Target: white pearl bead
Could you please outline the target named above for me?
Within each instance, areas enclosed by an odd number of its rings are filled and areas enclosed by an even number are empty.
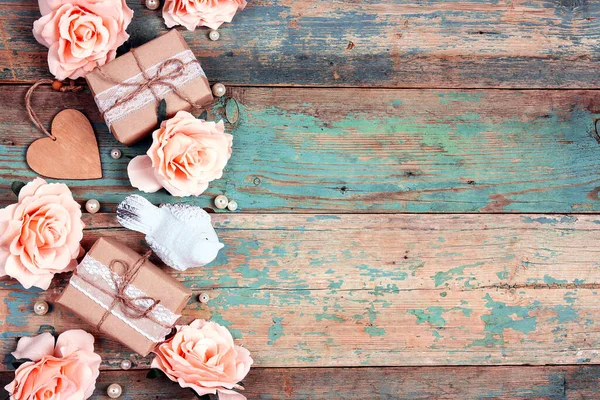
[[[202,303],[208,303],[208,302],[210,299],[208,294],[206,293],[202,293],[198,296],[198,300]]]
[[[118,398],[120,397],[122,393],[122,389],[120,385],[115,383],[114,383],[110,385],[107,390],[107,395],[111,398]]]
[[[225,209],[227,206],[229,202],[226,196],[224,195],[219,195],[215,198],[214,202],[215,206],[219,209]]]
[[[160,4],[160,1],[158,0],[146,0],[146,7],[151,10],[155,10],[159,8]]]
[[[49,306],[47,302],[42,300],[38,301],[34,304],[34,310],[35,314],[40,315],[46,315],[49,310]]]
[[[111,150],[110,154],[113,159],[118,159],[120,158],[122,154],[120,150],[116,148]]]
[[[226,92],[226,87],[221,83],[215,83],[212,88],[213,95],[217,97],[222,97]]]
[[[227,206],[227,208],[231,211],[233,211],[237,210],[238,206],[237,202],[234,200],[230,200]]]
[[[98,212],[100,208],[100,204],[97,200],[93,199],[91,199],[86,202],[85,207],[88,212],[92,214],[94,214]]]
[[[129,370],[132,366],[132,364],[130,360],[122,360],[120,364],[120,368],[124,370]]]
[[[215,41],[219,39],[220,37],[220,35],[218,31],[216,30],[212,30],[209,32],[209,36],[210,40]]]

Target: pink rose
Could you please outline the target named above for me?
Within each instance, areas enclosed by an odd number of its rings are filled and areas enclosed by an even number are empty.
[[[54,274],[72,270],[76,267],[76,259],[79,255],[84,225],[81,219],[80,205],[75,202],[69,189],[65,184],[48,184],[42,178],[36,178],[21,189],[17,203],[0,210],[0,276],[8,275],[16,279],[26,288],[35,286],[45,290],[49,286]]]
[[[39,0],[39,5],[42,17],[33,23],[33,34],[38,42],[49,48],[48,61],[50,71],[57,79],[62,80],[68,78],[75,79],[83,76],[89,72],[115,58],[117,48],[125,42],[129,36],[126,31],[134,12],[129,8],[124,0]]]
[[[231,389],[243,390],[238,384],[248,373],[253,361],[248,350],[240,346],[236,346],[230,333],[226,328],[216,323],[202,320],[196,320],[187,326],[176,326],[177,332],[173,337],[162,343],[154,350],[157,356],[152,363],[152,368],[157,368],[164,372],[172,381],[178,382],[180,386],[192,388],[199,395],[218,394],[220,400],[238,400],[247,398]]]
[[[172,118],[163,122],[158,130],[153,132],[153,143],[145,156],[138,156],[131,160],[128,166],[128,173],[132,186],[148,193],[155,192],[163,187],[173,195],[178,196],[200,195],[206,190],[210,181],[221,178],[225,166],[231,155],[232,135],[224,133],[224,125],[222,121],[218,123],[196,119],[192,114],[181,110]]]
[[[44,333],[35,337],[24,337],[19,340],[16,351],[12,353],[16,359],[26,358],[31,360],[20,365],[15,372],[15,379],[4,388],[11,394],[10,400],[28,400],[33,399],[58,400],[62,399],[81,400],[89,398],[93,393],[98,375],[101,358],[98,354],[94,353],[94,337],[83,330],[69,330],[59,336],[55,345],[53,336],[49,333]]]
[[[165,0],[163,11],[163,17],[167,27],[171,28],[176,25],[183,25],[189,30],[193,30],[199,26],[205,26],[213,29],[217,29],[225,22],[231,22],[233,17],[237,11],[245,8],[247,0]]]

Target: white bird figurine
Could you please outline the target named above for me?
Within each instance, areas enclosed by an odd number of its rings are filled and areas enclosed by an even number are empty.
[[[117,208],[117,220],[123,227],[146,234],[145,240],[153,251],[164,263],[177,270],[183,271],[189,268],[204,266],[216,258],[219,250],[224,247],[211,224],[211,216],[200,207],[180,203],[163,205],[156,207],[143,197],[138,195],[130,195]]]

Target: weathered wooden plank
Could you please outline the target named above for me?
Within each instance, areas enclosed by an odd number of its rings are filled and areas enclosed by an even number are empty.
[[[218,214],[213,217],[220,237],[227,246],[210,268],[173,274],[196,293],[208,293],[211,300],[205,305],[192,299],[185,311],[185,319],[210,318],[228,326],[238,341],[252,351],[258,366],[372,366],[506,364],[564,364],[600,362],[597,327],[600,314],[597,298],[600,274],[597,249],[593,246],[600,241],[600,220],[594,215],[563,216],[559,215],[270,215]],[[1,281],[0,314],[5,317],[4,331],[0,336],[0,351],[6,355],[14,348],[16,338],[37,331],[40,325],[53,325],[58,332],[79,326],[93,331],[72,314],[57,309],[43,317],[33,315],[32,306],[37,297],[50,298],[65,284],[63,278],[46,293],[23,290],[12,281]],[[99,235],[116,237],[140,251],[142,235],[116,228],[113,214],[88,217],[84,245],[87,249]],[[114,368],[128,352],[125,348],[95,332],[107,368]],[[132,356],[138,367],[147,367],[150,361]]]
[[[600,210],[599,146],[594,123],[600,116],[600,91],[408,90],[235,88],[228,93],[238,101],[240,120],[228,129],[234,136],[233,155],[221,180],[212,183],[205,195],[185,201],[212,208],[212,198],[221,192],[237,201],[241,211],[296,212],[305,210],[325,212],[595,212]],[[49,121],[59,109],[66,107],[81,109],[91,118],[100,143],[104,176],[103,180],[70,182],[79,200],[96,198],[106,206],[114,205],[133,192],[126,175],[126,166],[130,158],[147,150],[148,142],[124,149],[107,132],[89,94],[62,94],[46,88],[37,92],[33,103],[43,121]],[[0,87],[0,107],[4,109],[0,150],[0,205],[12,202],[14,197],[7,189],[13,180],[29,180],[36,175],[25,165],[26,146],[41,135],[27,119],[22,101],[26,86]],[[174,201],[164,190],[149,196],[156,203]],[[211,118],[220,118],[226,113],[223,100],[214,105]],[[124,155],[119,161],[109,157],[112,147],[122,148]],[[236,108],[232,100],[230,109]]]
[[[506,2],[487,0],[452,1],[446,0],[415,1],[403,0],[353,1],[272,0],[254,1],[230,23],[220,27],[221,39],[215,42],[208,41],[206,29],[193,32],[182,31],[212,80],[241,85],[297,85],[473,88],[479,87],[538,88],[599,88],[600,76],[594,67],[600,60],[600,4],[596,1],[566,0],[521,0]],[[36,43],[31,33],[32,24],[39,16],[36,1],[2,0],[0,4],[0,79],[11,82],[31,81],[48,76],[46,60],[47,49]],[[134,45],[141,44],[166,30],[160,13],[147,10],[141,1],[128,3],[136,12],[130,30]]]
[[[513,367],[432,367],[404,368],[391,367],[383,368],[253,368],[244,381],[245,389],[243,393],[249,400],[268,399],[304,400],[325,399],[331,400],[372,399],[462,399],[543,399],[554,400],[595,398],[599,390],[600,366]],[[188,389],[184,390],[163,377],[152,380],[145,379],[146,371],[102,371],[97,384],[96,396],[100,397],[111,383],[119,383],[124,389],[122,400],[153,399],[193,399]],[[12,380],[13,376],[11,372],[2,372],[0,376],[0,388]]]

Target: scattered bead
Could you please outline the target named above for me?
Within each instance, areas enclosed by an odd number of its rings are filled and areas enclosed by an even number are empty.
[[[212,88],[212,93],[213,91],[214,96],[218,97],[222,97],[226,92],[226,86],[221,83],[215,83]]]
[[[110,385],[107,390],[107,395],[111,398],[118,398],[121,396],[122,392],[122,387],[118,384],[114,383]]]
[[[113,159],[118,159],[120,158],[122,154],[120,150],[116,148],[111,150],[110,154]]]
[[[209,33],[209,39],[213,41],[217,41],[220,37],[220,35],[218,31],[216,30],[211,30]]]
[[[227,208],[231,211],[233,211],[237,210],[238,206],[237,202],[234,200],[230,200],[227,206]]]
[[[46,315],[49,310],[49,306],[47,302],[42,300],[38,301],[34,304],[34,310],[35,314],[40,315]]]
[[[215,206],[219,209],[225,209],[228,205],[229,202],[226,196],[224,195],[219,195],[215,198],[214,202]]]
[[[209,299],[210,299],[208,294],[206,293],[202,293],[198,296],[198,300],[202,303],[208,303]]]
[[[52,83],[52,89],[56,91],[60,91],[63,86],[63,83],[59,80],[54,80]]]
[[[122,360],[120,364],[120,368],[124,370],[129,370],[132,366],[132,364],[130,360]]]
[[[98,212],[100,208],[100,204],[97,200],[93,199],[91,199],[86,202],[85,207],[88,212],[92,214],[94,214]]]
[[[160,4],[160,1],[158,0],[146,0],[145,4],[147,8],[151,10],[155,10],[159,8]]]

